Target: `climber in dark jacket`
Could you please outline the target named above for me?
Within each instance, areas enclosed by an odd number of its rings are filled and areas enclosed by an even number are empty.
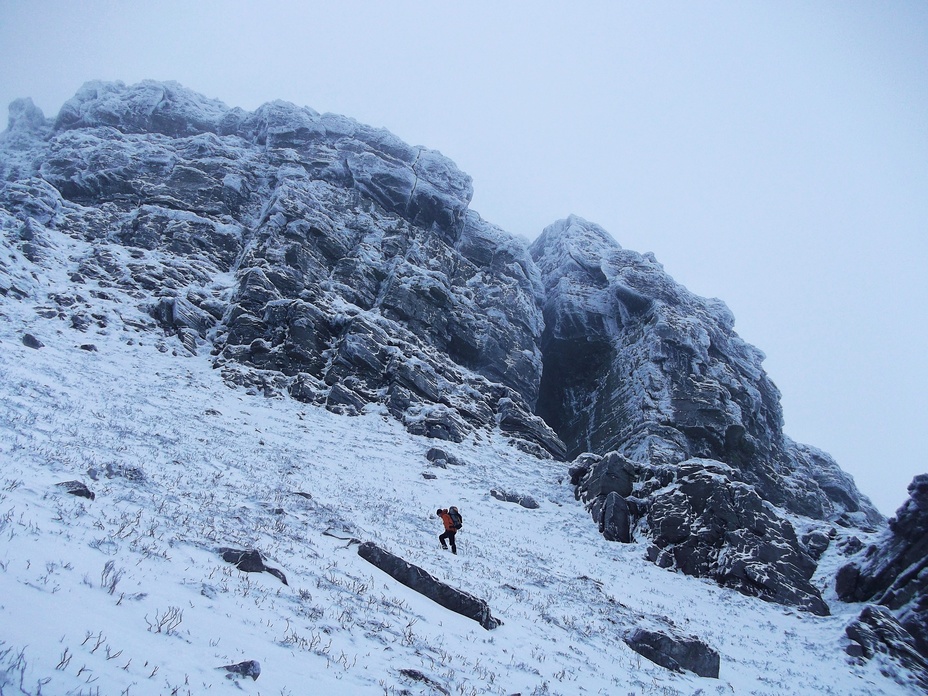
[[[443,549],[447,549],[448,547],[445,542],[446,538],[449,541],[452,553],[457,554],[456,550],[455,537],[457,529],[447,509],[438,509],[437,514],[441,519],[443,523],[445,531],[439,536],[439,540]]]

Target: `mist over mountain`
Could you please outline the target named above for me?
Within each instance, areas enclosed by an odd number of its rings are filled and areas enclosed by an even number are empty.
[[[274,621],[309,621],[301,639],[277,635],[270,645],[340,663],[305,635],[316,635],[402,653],[376,659],[377,676],[355,674],[344,649],[345,694],[380,686],[378,693],[505,693],[535,687],[534,693],[573,693],[613,683],[643,690],[631,670],[604,657],[618,644],[689,680],[667,682],[675,689],[736,670],[739,688],[755,689],[766,673],[694,629],[713,630],[718,599],[823,629],[817,640],[846,693],[891,693],[928,684],[925,488],[916,478],[911,498],[889,524],[828,454],[785,436],[778,390],[763,370],[763,353],[737,336],[734,317],[721,300],[700,298],[676,283],[653,256],[624,249],[602,228],[575,215],[552,223],[532,244],[514,237],[471,211],[472,180],[439,153],[346,118],[276,101],[246,113],[173,84],[91,82],[49,120],[27,99],[12,103],[8,128],[0,137],[0,290],[7,361],[4,451],[15,465],[0,503],[41,517],[49,486],[62,483],[69,528],[102,524],[123,563],[142,547],[122,542],[106,507],[132,505],[157,521],[168,479],[223,523],[207,534],[199,514],[171,515],[167,545],[189,547],[195,567],[233,562],[238,570],[320,582],[330,550],[314,548],[319,564],[293,561],[310,530],[362,546],[368,558],[435,564],[418,539],[434,524],[434,508],[450,498],[467,501],[473,536],[489,546],[500,525],[519,538],[530,514],[544,521],[546,534],[525,536],[532,553],[516,549],[553,603],[565,592],[612,627],[577,663],[552,659],[563,671],[531,667],[507,670],[496,647],[487,652],[479,685],[409,656],[445,649],[418,644],[399,628],[373,632],[370,625],[443,621],[418,595],[376,609],[395,617],[332,621],[332,602],[310,617],[294,606],[274,607]],[[518,626],[539,620],[515,569],[493,576],[506,557],[485,549],[455,568],[439,558],[441,572],[487,598],[504,596],[519,621],[482,612],[481,625],[521,642]],[[709,601],[681,622],[669,599],[656,611],[612,597],[624,572],[665,579],[675,597],[690,575]],[[185,424],[157,413],[187,449],[201,428],[205,441],[188,460],[173,444],[145,460],[146,440],[167,437],[148,421],[120,420],[153,388],[166,409],[186,412]],[[2,637],[7,675],[53,673],[74,694],[78,677],[45,661],[29,667],[21,650],[27,635]],[[233,441],[252,428],[274,433],[274,455],[231,453],[204,415],[223,420],[222,438]],[[221,476],[236,470],[229,509],[196,488],[207,476]],[[11,545],[2,578],[15,589],[35,586]],[[159,693],[140,673],[113,674],[96,666],[112,685]],[[360,558],[329,584],[367,591]],[[810,673],[777,671],[779,693],[798,693]],[[73,380],[68,413],[51,414],[63,375]],[[82,371],[107,385],[81,405]],[[552,631],[581,640],[586,629],[554,619]],[[43,447],[32,423],[58,422]],[[101,425],[73,417],[84,409],[108,414]],[[326,463],[303,461],[296,453],[310,449],[330,457]],[[202,597],[221,605],[215,584],[203,583]],[[238,395],[236,426],[227,414],[230,394]],[[554,685],[570,669],[576,689]],[[305,492],[303,508],[280,502]],[[101,552],[82,536],[81,555]],[[265,411],[261,422],[248,422],[251,408]],[[94,455],[93,431],[108,443]],[[549,557],[536,556],[535,546],[550,544]],[[115,587],[112,567],[99,584]]]

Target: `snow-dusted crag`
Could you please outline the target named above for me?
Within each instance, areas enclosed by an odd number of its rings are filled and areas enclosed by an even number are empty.
[[[27,99],[13,105],[3,161],[4,207],[28,228],[51,224],[87,239],[100,240],[92,256],[83,260],[74,282],[95,279],[154,301],[150,313],[192,353],[208,343],[228,379],[269,394],[287,390],[293,397],[352,413],[371,401],[383,401],[412,431],[455,441],[473,429],[499,425],[536,453],[563,456],[562,442],[532,413],[542,370],[536,273],[525,246],[466,210],[472,192],[470,179],[439,153],[403,143],[387,132],[277,101],[248,114],[171,84],[147,82],[130,87],[111,83],[89,83],[48,123]],[[231,287],[217,287],[218,278],[233,272]]]
[[[657,563],[694,575],[709,576],[740,591],[826,614],[827,606],[809,582],[816,568],[814,543],[823,530],[803,543],[789,522],[768,506],[848,526],[879,524],[881,517],[827,454],[793,442],[783,435],[779,393],[762,368],[763,355],[733,332],[734,318],[722,301],[699,298],[674,282],[652,255],[624,250],[599,226],[574,217],[549,226],[530,248],[544,282],[544,331],[541,342],[545,362],[538,411],[562,437],[572,453],[612,453],[605,458],[581,456],[571,474],[606,537],[630,542],[636,528],[655,542],[648,556]]]
[[[53,231],[87,244],[69,263],[69,292],[44,293],[39,278],[0,258],[0,292],[8,301],[35,298],[41,315],[87,332],[117,323],[160,335],[162,349],[182,355],[209,355],[225,382],[268,397],[283,396],[350,415],[380,403],[412,433],[459,443],[474,433],[499,429],[524,451],[546,459],[575,459],[571,480],[607,540],[647,542],[645,555],[658,565],[714,580],[749,595],[827,615],[828,607],[813,579],[819,558],[839,528],[873,529],[883,519],[828,455],[784,436],[778,391],[762,368],[763,355],[736,335],[733,316],[721,301],[699,298],[674,282],[652,255],[623,250],[602,228],[576,217],[558,221],[529,246],[470,211],[471,180],[446,157],[350,119],[276,101],[249,113],[168,83],[88,83],[50,120],[26,99],[11,105],[9,128],[0,136],[0,223],[5,243],[39,269],[58,251],[47,240]],[[88,299],[108,303],[113,311],[101,314]]]

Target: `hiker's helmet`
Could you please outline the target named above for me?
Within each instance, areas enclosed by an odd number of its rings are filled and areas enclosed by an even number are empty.
[[[438,509],[436,513],[436,515],[441,515],[442,511],[441,509]]]

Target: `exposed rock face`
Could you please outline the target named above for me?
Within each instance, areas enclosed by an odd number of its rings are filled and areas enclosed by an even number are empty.
[[[41,261],[45,230],[59,230],[94,245],[71,277],[75,283],[114,287],[147,304],[149,315],[191,355],[210,348],[228,380],[272,395],[280,392],[345,413],[356,413],[370,402],[381,402],[414,433],[457,441],[476,428],[501,426],[523,447],[543,456],[563,457],[564,445],[534,412],[542,370],[538,274],[525,245],[468,210],[472,180],[438,152],[407,145],[389,133],[341,117],[274,101],[249,114],[170,83],[145,82],[128,87],[120,83],[87,83],[51,122],[28,101],[15,102],[8,130],[0,135],[3,227],[18,234],[20,250]],[[6,292],[28,292],[0,273]],[[84,331],[93,325],[92,318],[76,314]]]
[[[500,620],[493,617],[486,602],[436,579],[426,571],[390,553],[370,542],[365,542],[358,547],[358,555],[403,584],[422,594],[443,607],[477,621],[484,629],[491,630],[502,624]]]
[[[826,453],[793,442],[783,435],[779,393],[762,368],[763,354],[736,336],[733,317],[722,301],[699,298],[674,282],[652,256],[622,249],[602,228],[573,216],[548,227],[529,248],[542,278],[544,330],[540,341],[545,362],[537,410],[562,438],[576,460],[570,477],[606,539],[629,543],[637,532],[654,540],[648,557],[659,565],[706,577],[750,595],[824,614],[829,612],[817,589],[809,581],[817,565],[777,507],[807,517],[871,529],[883,518]]]
[[[846,627],[846,635],[853,642],[846,651],[853,657],[868,660],[881,653],[889,656],[908,671],[908,674],[896,672],[891,675],[900,683],[914,686],[924,691],[928,691],[928,660],[917,648],[911,633],[902,626],[889,610],[884,607],[869,605],[864,608],[859,617]]]
[[[823,452],[795,444],[783,436],[779,393],[762,368],[763,353],[741,340],[733,330],[734,318],[722,301],[701,299],[674,282],[652,256],[622,249],[602,228],[574,216],[549,226],[530,247],[544,283],[544,330],[541,342],[545,363],[537,411],[567,443],[569,454],[618,452],[634,462],[674,465],[691,458],[713,459],[737,468],[740,479],[754,486],[761,498],[798,513],[821,519],[846,518],[850,524],[879,523],[883,518],[855,488],[851,479]]]
[[[911,634],[915,648],[928,659],[928,473],[916,476],[908,488],[910,497],[889,521],[889,529],[879,543],[869,547],[856,559],[841,569],[837,575],[836,589],[838,596],[844,601],[867,601],[884,606],[894,611],[904,629]]]

